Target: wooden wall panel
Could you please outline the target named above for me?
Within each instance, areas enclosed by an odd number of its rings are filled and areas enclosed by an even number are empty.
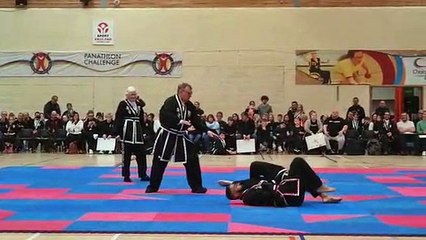
[[[426,6],[426,0],[121,0],[121,8],[154,8],[169,7],[167,8],[182,7],[196,8],[207,7],[292,7],[296,6],[305,7],[369,7],[392,6]],[[77,0],[28,0],[28,8],[79,8],[83,5]],[[0,8],[15,8],[15,0],[0,0]],[[101,0],[92,0],[88,7],[92,7],[96,8],[101,7]],[[108,7],[113,7],[112,0],[108,0]]]

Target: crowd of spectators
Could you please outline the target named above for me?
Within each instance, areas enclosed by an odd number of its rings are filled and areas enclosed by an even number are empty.
[[[205,134],[192,127],[188,129],[190,138],[199,148],[200,152],[214,154],[236,154],[236,141],[255,139],[256,152],[260,153],[323,154],[369,154],[373,155],[390,154],[401,154],[426,155],[423,135],[426,131],[426,113],[421,109],[412,121],[406,112],[397,117],[399,121],[390,113],[385,101],[381,101],[378,108],[371,114],[366,114],[357,97],[353,97],[353,104],[348,109],[345,116],[341,116],[338,110],[331,111],[330,115],[324,114],[320,116],[313,110],[306,113],[302,104],[294,100],[284,113],[276,113],[270,104],[268,96],[262,96],[257,107],[255,101],[251,101],[242,113],[235,113],[225,119],[223,113],[207,114],[203,111],[199,102],[194,102],[196,113],[202,118],[209,129],[220,135],[221,139],[211,139]],[[31,117],[29,113],[23,113],[1,112],[0,121],[0,150],[7,153],[18,152],[52,152],[62,151],[70,154],[70,145],[74,144],[79,153],[97,153],[96,144],[98,138],[116,138],[113,114],[89,111],[83,115],[74,110],[71,103],[66,103],[66,111],[61,112],[57,96],[53,96],[50,101],[45,104],[43,111],[37,112]],[[153,145],[155,134],[159,127],[159,123],[154,114],[145,114],[144,133],[147,151]],[[314,134],[323,134],[326,142],[325,147],[308,151],[305,138]],[[120,144],[117,144],[116,153],[121,153]]]

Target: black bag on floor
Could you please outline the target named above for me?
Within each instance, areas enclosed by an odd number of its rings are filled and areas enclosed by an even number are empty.
[[[382,153],[381,149],[381,145],[378,139],[372,139],[367,142],[367,146],[366,148],[368,155],[381,155]]]
[[[346,138],[346,144],[345,151],[347,155],[365,155],[365,142],[364,140],[348,138],[347,140]]]

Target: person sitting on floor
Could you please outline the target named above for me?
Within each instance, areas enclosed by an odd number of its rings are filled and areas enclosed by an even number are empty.
[[[309,165],[303,158],[297,157],[291,162],[289,170],[281,166],[265,162],[256,161],[251,163],[250,168],[249,179],[236,181],[220,180],[219,185],[226,187],[226,197],[231,200],[235,200],[240,199],[245,205],[258,206],[272,206],[276,207],[301,206],[304,201],[305,191],[309,192],[314,198],[321,197],[323,203],[336,203],[341,202],[342,198],[330,196],[326,192],[332,192],[336,189],[325,185],[322,181]]]

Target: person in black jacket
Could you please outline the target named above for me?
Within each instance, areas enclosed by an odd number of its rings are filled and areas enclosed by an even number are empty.
[[[55,96],[52,96],[51,100],[44,105],[44,110],[43,110],[45,118],[48,119],[52,118],[51,117],[51,114],[54,110],[57,114],[61,115],[61,112],[60,107],[58,103],[58,96],[54,95]]]
[[[192,93],[192,86],[186,83],[178,85],[177,94],[166,99],[160,110],[160,119],[161,127],[156,137],[153,150],[153,164],[151,170],[151,178],[150,183],[147,187],[145,193],[151,193],[158,192],[164,173],[169,161],[183,162],[186,170],[188,183],[193,193],[206,193],[207,189],[202,185],[202,181],[200,165],[198,155],[192,142],[189,140],[187,130],[192,126],[197,129],[208,134],[211,138],[219,138],[216,134],[208,130],[197,112],[198,110],[190,100]]]
[[[253,138],[255,131],[256,130],[254,121],[249,118],[247,113],[245,112],[244,111],[241,115],[242,119],[241,120],[238,124],[237,129],[237,133],[239,134],[238,138],[243,139],[248,139],[246,140]]]
[[[353,105],[347,109],[346,117],[349,113],[350,112],[357,113],[358,115],[358,119],[359,123],[362,123],[362,120],[366,117],[364,108],[360,105],[359,104],[359,99],[358,97],[354,97],[353,100]]]
[[[396,125],[394,121],[390,119],[390,113],[385,111],[383,119],[381,123],[381,127],[379,129],[379,139],[382,146],[382,153],[386,155],[390,153],[395,153],[399,151],[398,146],[398,130]]]
[[[143,142],[144,113],[143,108],[146,104],[141,100],[137,100],[137,93],[135,87],[128,87],[126,91],[126,99],[121,101],[118,106],[115,116],[116,128],[115,132],[121,139],[124,145],[124,149],[122,171],[122,175],[124,178],[124,182],[131,182],[130,175],[131,154],[135,154],[138,167],[138,175],[141,181],[148,181],[149,177],[146,173],[147,167],[146,154],[143,148],[144,140]]]
[[[336,203],[341,202],[342,198],[329,196],[326,192],[332,192],[336,189],[325,185],[320,178],[303,158],[297,157],[291,162],[289,170],[281,166],[265,162],[256,161],[251,163],[250,168],[249,179],[245,180],[235,181],[220,180],[218,185],[226,186],[226,197],[231,200],[241,199],[245,205],[258,206],[272,206],[276,207],[299,206],[303,205],[304,199],[305,191],[309,192],[314,198],[319,196],[324,203]]]

